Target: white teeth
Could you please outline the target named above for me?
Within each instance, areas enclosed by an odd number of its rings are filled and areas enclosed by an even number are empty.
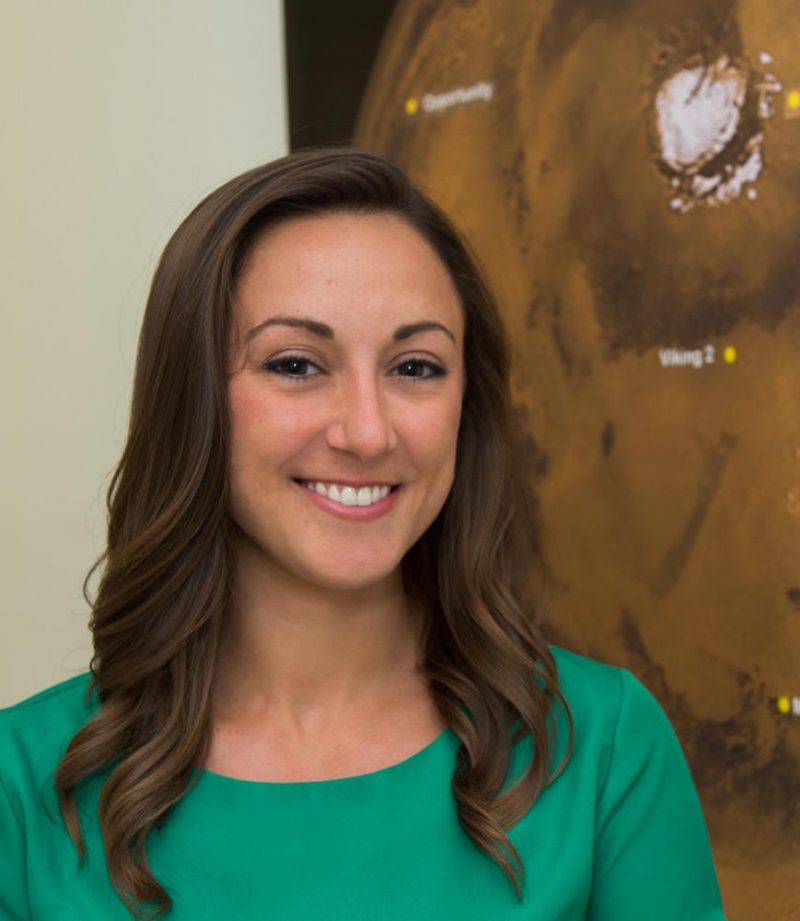
[[[391,494],[391,487],[387,485],[370,487],[366,486],[358,488],[350,486],[338,486],[334,484],[327,485],[321,482],[302,481],[304,486],[320,495],[326,496],[335,501],[347,506],[368,506]]]

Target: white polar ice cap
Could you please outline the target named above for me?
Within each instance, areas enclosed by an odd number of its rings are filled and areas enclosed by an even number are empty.
[[[741,108],[745,98],[747,81],[746,76],[730,62],[727,56],[722,56],[710,67],[697,67],[678,71],[661,86],[656,98],[657,123],[663,160],[675,171],[695,171],[722,151],[735,134],[739,123]]]
[[[752,187],[764,170],[764,125],[773,115],[772,95],[781,90],[781,83],[772,73],[757,74],[745,63],[735,64],[728,55],[720,55],[712,64],[685,67],[672,74],[659,86],[654,105],[660,160],[671,170],[669,208],[682,214],[698,206],[713,207],[728,204],[744,194],[752,202],[759,196]],[[742,111],[749,93],[753,93],[758,119],[750,126],[742,122]],[[763,64],[767,52],[762,52],[760,59]]]

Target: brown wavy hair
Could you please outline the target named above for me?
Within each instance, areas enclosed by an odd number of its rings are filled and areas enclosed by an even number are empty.
[[[101,573],[90,620],[94,646],[89,693],[100,702],[94,717],[73,737],[57,771],[56,784],[65,824],[81,855],[84,849],[75,795],[81,782],[102,769],[110,770],[100,795],[99,812],[110,880],[134,916],[168,912],[172,900],[148,867],[147,834],[168,819],[171,807],[187,793],[203,764],[209,739],[212,691],[221,636],[231,609],[234,529],[229,516],[229,427],[227,403],[227,354],[238,279],[251,248],[265,229],[292,217],[331,213],[393,213],[418,230],[442,259],[457,289],[465,316],[464,360],[467,371],[453,488],[438,518],[403,560],[404,585],[427,612],[420,653],[436,707],[461,741],[452,783],[461,824],[476,845],[501,866],[521,899],[524,868],[507,832],[529,809],[555,772],[552,711],[557,702],[569,713],[558,686],[556,665],[541,632],[538,606],[526,590],[541,566],[534,512],[522,471],[514,462],[508,343],[499,312],[466,245],[445,216],[399,169],[375,154],[338,147],[295,154],[247,172],[214,191],[191,212],[168,243],[155,273],[140,334],[127,442],[109,487],[107,549],[92,571]],[[513,744],[527,735],[533,742],[533,755],[519,780],[508,782]]]

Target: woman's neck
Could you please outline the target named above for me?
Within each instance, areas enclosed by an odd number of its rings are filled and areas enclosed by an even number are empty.
[[[299,727],[337,719],[337,715],[380,706],[387,700],[425,692],[426,683],[417,669],[421,618],[403,590],[400,571],[378,584],[352,591],[330,590],[298,579],[245,552],[240,555],[237,566],[232,617],[222,644],[215,687],[215,713],[225,719],[269,717],[282,723]]]

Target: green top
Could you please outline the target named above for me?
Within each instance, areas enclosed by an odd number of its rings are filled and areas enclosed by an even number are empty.
[[[373,773],[344,779],[298,783],[247,783],[204,771],[161,829],[151,834],[148,847],[152,870],[174,899],[171,921],[273,921],[434,921],[523,921],[724,921],[707,834],[698,799],[678,741],[657,702],[630,673],[555,648],[561,686],[575,719],[575,744],[568,766],[509,834],[524,862],[527,879],[522,903],[498,866],[478,850],[460,826],[450,784],[459,742],[450,729],[408,760]],[[86,783],[78,796],[88,854],[82,865],[60,819],[53,786],[53,771],[70,738],[87,719],[85,675],[56,686],[0,713],[0,920],[17,921],[129,921],[130,916],[108,881],[97,814],[97,797],[105,775]],[[530,741],[522,741],[515,750],[515,773],[530,754]],[[565,739],[565,721],[558,728],[561,747]]]

